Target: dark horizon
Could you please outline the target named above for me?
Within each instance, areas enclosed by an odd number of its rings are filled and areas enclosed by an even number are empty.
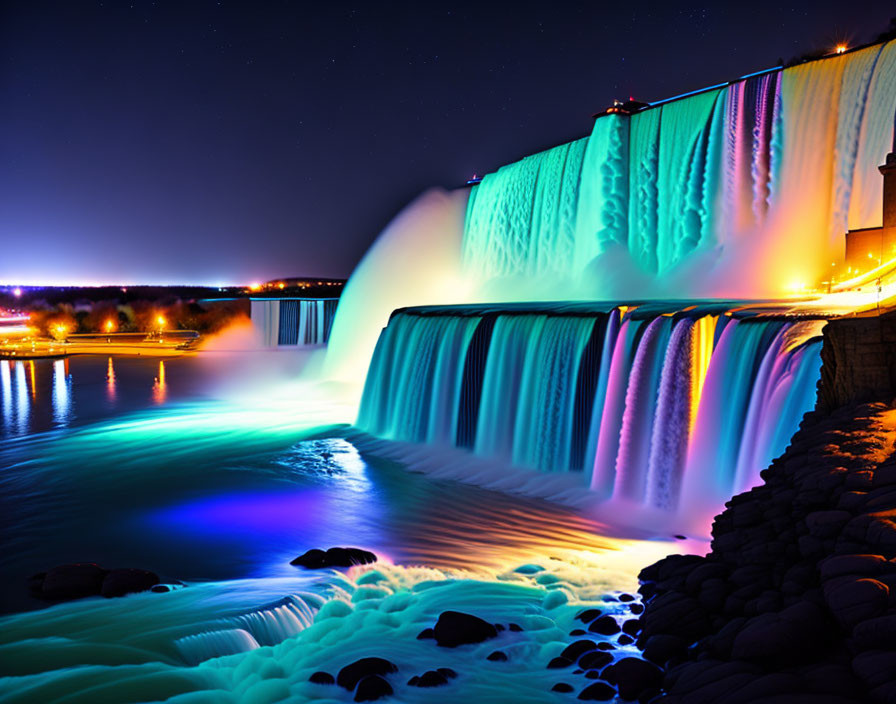
[[[410,200],[430,186],[453,187],[522,156],[588,134],[592,113],[628,96],[654,101],[729,80],[841,42],[864,44],[886,29],[891,10],[878,3],[798,3],[783,11],[765,2],[745,8],[587,8],[571,5],[519,4],[511,17],[500,7],[460,3],[421,10],[408,4],[388,9],[342,5],[307,9],[292,3],[198,3],[187,6],[141,2],[109,7],[97,2],[41,3],[9,2],[0,9],[0,37],[6,50],[0,62],[0,83],[5,105],[0,154],[6,167],[0,186],[0,285],[236,285],[298,275],[344,279],[385,224]]]

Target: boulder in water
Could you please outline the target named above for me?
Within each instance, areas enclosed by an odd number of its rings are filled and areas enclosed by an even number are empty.
[[[638,658],[629,657],[616,662],[613,666],[613,676],[618,687],[620,696],[624,699],[630,700],[637,699],[644,690],[658,687],[661,683],[663,676],[662,670],[654,664]]]
[[[130,593],[146,591],[168,591],[169,587],[159,588],[160,580],[158,575],[148,570],[130,568],[107,570],[94,563],[73,563],[55,567],[45,573],[38,573],[29,578],[29,589],[35,597],[51,600],[69,600],[92,596],[118,597]]]
[[[316,671],[309,677],[309,681],[313,683],[330,685],[335,683],[335,678],[329,673],[322,671]]]
[[[616,697],[616,690],[609,685],[603,682],[597,682],[590,685],[580,692],[578,696],[578,700],[595,701],[610,701]]]
[[[597,633],[603,635],[613,635],[617,633],[621,630],[616,620],[611,616],[608,615],[599,617],[591,623],[588,630],[593,633]]]
[[[586,639],[576,641],[565,648],[559,656],[574,662],[577,661],[584,653],[596,650],[597,644],[592,640]]]
[[[396,672],[399,668],[385,658],[373,657],[367,657],[358,660],[342,668],[337,675],[336,681],[338,685],[350,691],[354,689],[363,678],[371,676],[380,676]]]
[[[359,682],[355,691],[354,701],[358,702],[369,701],[374,701],[393,694],[393,690],[390,684],[382,677],[378,675],[371,675],[364,678]]]
[[[353,547],[334,547],[325,551],[318,549],[312,549],[293,559],[289,564],[304,567],[308,569],[318,569],[332,567],[348,567],[373,563],[377,561],[376,555],[369,551]]]
[[[444,647],[456,647],[462,645],[482,642],[497,636],[497,631],[493,625],[482,619],[467,613],[452,611],[446,611],[441,613],[433,629],[434,635],[438,645]]]
[[[419,676],[412,677],[408,682],[409,686],[414,686],[422,688],[429,688],[448,684],[448,677],[443,673],[437,670],[430,670]]]
[[[75,563],[55,567],[47,572],[41,584],[40,591],[34,594],[43,598],[53,600],[67,600],[99,595],[108,572],[94,563]]]
[[[159,576],[153,572],[141,569],[128,568],[124,569],[115,569],[108,572],[102,583],[101,592],[102,596],[109,598],[122,596],[126,594],[150,590],[160,583]]]

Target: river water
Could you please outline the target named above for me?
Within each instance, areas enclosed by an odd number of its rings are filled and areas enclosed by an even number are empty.
[[[169,359],[87,357],[29,362],[0,362],[0,500],[3,504],[2,603],[7,616],[0,620],[0,660],[5,661],[0,689],[14,701],[46,701],[96,686],[117,691],[132,674],[121,663],[151,668],[147,701],[170,691],[170,683],[158,671],[179,668],[178,691],[204,690],[211,686],[200,673],[212,663],[235,662],[249,654],[208,659],[235,650],[220,619],[265,612],[270,603],[300,594],[309,613],[333,598],[355,604],[372,589],[358,584],[379,583],[375,610],[392,613],[388,598],[414,599],[422,583],[437,583],[454,596],[438,606],[490,611],[489,617],[535,618],[553,590],[547,606],[562,612],[529,648],[562,648],[563,633],[556,624],[573,618],[576,603],[595,603],[614,590],[634,588],[637,568],[679,547],[668,540],[617,530],[571,509],[410,472],[396,462],[362,455],[350,440],[351,404],[340,400],[340,389],[295,380],[310,358],[300,355],[238,353]],[[28,596],[26,577],[58,564],[90,560],[107,567],[139,567],[156,571],[165,582],[183,581],[187,586],[166,594],[145,594],[51,605]],[[348,574],[305,572],[288,561],[309,548],[351,544],[373,550],[382,560],[375,570],[354,568]],[[283,641],[286,632],[263,637],[253,630],[252,658],[277,641],[305,660],[321,649],[314,634],[335,607],[327,606],[312,628]],[[402,643],[439,612],[422,598],[412,616],[398,617],[389,641],[410,664],[417,661]],[[377,629],[363,637],[347,616],[343,621],[360,653],[385,637]],[[307,677],[286,676],[287,700],[306,697]],[[97,665],[114,666],[87,687],[83,678]],[[523,564],[537,565],[535,572],[513,570]],[[236,694],[240,685],[214,684]],[[544,692],[538,679],[531,696]]]

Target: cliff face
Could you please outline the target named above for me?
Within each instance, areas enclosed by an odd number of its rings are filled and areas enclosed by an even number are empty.
[[[817,410],[806,415],[786,452],[762,472],[763,484],[731,499],[713,523],[711,552],[706,556],[671,556],[643,570],[641,576],[645,605],[638,642],[647,658],[665,667],[662,695],[651,700],[665,704],[792,702],[843,704],[850,702],[896,702],[896,410],[892,410],[896,376],[896,317],[834,321],[825,328],[822,374]]]

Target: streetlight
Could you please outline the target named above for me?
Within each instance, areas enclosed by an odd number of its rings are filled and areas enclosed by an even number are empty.
[[[113,332],[115,328],[115,324],[113,320],[111,319],[107,319],[104,324],[104,328],[107,333],[109,333]]]
[[[157,315],[156,322],[159,328],[159,334],[161,335],[163,332],[167,323],[166,318],[162,315]]]

